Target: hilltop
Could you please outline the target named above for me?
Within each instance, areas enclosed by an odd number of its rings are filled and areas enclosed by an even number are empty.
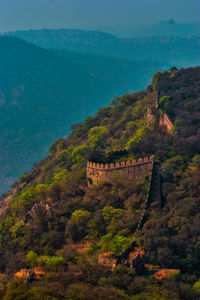
[[[21,173],[29,170],[34,162],[42,158],[48,154],[48,146],[55,140],[69,133],[70,127],[73,123],[81,121],[89,114],[93,114],[98,108],[108,104],[109,99],[127,92],[144,88],[157,68],[163,69],[169,66],[156,62],[130,62],[114,58],[106,58],[102,56],[87,55],[65,51],[59,51],[55,53],[49,50],[40,48],[17,38],[0,36],[0,64],[1,68],[0,83],[0,112],[1,122],[0,127],[1,131],[0,144],[0,193],[6,192]]]
[[[35,169],[30,173],[24,174],[11,192],[1,203],[1,222],[0,226],[1,248],[2,296],[6,290],[6,283],[10,280],[4,300],[21,295],[26,299],[83,299],[183,299],[187,300],[199,299],[199,271],[200,261],[199,257],[200,171],[200,149],[199,138],[200,116],[200,67],[177,70],[173,67],[170,71],[158,72],[153,76],[152,83],[145,90],[115,98],[108,107],[100,109],[96,115],[86,118],[84,122],[74,125],[68,138],[58,140],[50,146],[50,155],[35,165]],[[132,176],[122,173],[101,182],[91,182],[89,186],[86,174],[87,161],[95,162],[93,168],[99,168],[98,164],[103,164],[102,169],[123,167],[132,165],[140,167],[137,172],[141,172],[141,164],[154,162],[159,169],[159,175],[154,176],[154,186],[161,186],[159,206],[147,206],[148,214],[138,229],[138,224],[152,183],[150,171],[145,174],[140,174],[139,182]],[[162,114],[167,114],[172,125],[168,128],[162,125]],[[7,276],[18,272],[14,280]]]

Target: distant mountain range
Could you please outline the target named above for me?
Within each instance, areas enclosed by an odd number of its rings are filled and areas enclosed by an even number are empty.
[[[8,33],[9,36],[16,36],[27,41],[43,48],[64,49],[69,51],[73,51],[86,54],[109,56],[134,61],[159,61],[183,67],[194,66],[200,64],[200,36],[186,37],[187,38],[177,37],[152,37],[132,39],[121,39],[113,35],[97,31],[89,31],[65,29],[59,29],[57,30],[51,29],[43,30],[16,31]]]
[[[153,73],[159,70],[161,71],[175,65],[179,67],[195,66],[200,64],[200,36],[184,37],[153,37],[129,39],[122,39],[107,33],[96,31],[73,30],[61,29],[55,30],[47,29],[45,30],[34,30],[10,32],[0,36],[0,128],[1,132],[0,141],[0,193],[7,191],[9,187],[20,174],[29,170],[32,164],[46,155],[50,144],[55,140],[69,133],[71,125],[82,120],[89,115],[93,113],[99,108],[108,104],[109,100],[118,95],[128,92],[140,90],[149,84]],[[160,24],[159,28],[167,26],[179,26],[178,24]]]
[[[75,122],[79,122],[102,106],[107,105],[109,100],[118,95],[140,89],[150,82],[151,75],[158,69],[163,70],[170,65],[157,62],[130,62],[114,58],[73,53],[66,50],[56,50],[52,51],[38,47],[14,37],[0,37],[0,128],[1,132],[0,141],[0,192],[5,192],[18,176],[29,169],[33,163],[46,155],[50,144],[55,140],[69,133],[70,126]]]
[[[162,21],[156,24],[140,25],[138,25],[122,27],[102,26],[98,26],[87,28],[89,30],[93,29],[94,30],[98,30],[112,34],[119,36],[117,37],[126,38],[138,38],[145,37],[158,36],[162,37],[164,36],[183,37],[187,37],[195,35],[200,35],[200,22],[198,23],[177,23],[175,20],[172,19],[168,20]]]

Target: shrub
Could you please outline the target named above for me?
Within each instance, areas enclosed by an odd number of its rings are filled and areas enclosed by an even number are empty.
[[[171,97],[169,96],[164,96],[160,98],[159,101],[159,105],[162,106],[166,106],[168,103],[169,105],[169,103],[171,99]]]

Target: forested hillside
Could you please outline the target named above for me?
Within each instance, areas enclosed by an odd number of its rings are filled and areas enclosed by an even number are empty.
[[[132,39],[121,39],[109,34],[97,31],[88,31],[68,29],[60,29],[56,30],[46,29],[44,30],[36,30],[11,32],[7,33],[12,36],[17,36],[41,47],[57,49],[64,49],[81,53],[108,56],[135,61],[158,61],[181,67],[186,67],[199,65],[200,61],[200,36],[191,36],[183,38],[179,37],[153,37],[155,36]]]
[[[1,294],[4,300],[13,299],[93,299],[137,299],[187,300],[200,299],[200,247],[200,189],[200,79],[200,67],[178,70],[173,67],[170,71],[158,72],[153,76],[152,83],[145,90],[115,98],[108,107],[100,109],[95,116],[86,118],[83,123],[74,125],[68,139],[60,139],[51,145],[49,156],[36,164],[33,172],[22,176],[15,188],[1,203],[0,241],[1,245]],[[148,214],[143,225],[138,231],[138,224],[147,195],[150,178],[146,176],[137,184],[133,178],[125,175],[113,176],[111,181],[88,186],[86,175],[86,164],[88,160],[103,163],[127,161],[155,154],[156,163],[160,162],[161,188],[161,207],[148,206]],[[110,255],[119,258],[130,246],[139,254],[139,265],[119,265],[113,269],[112,263],[105,265],[100,258]],[[165,130],[147,118],[149,111],[154,112],[155,120],[160,118],[163,113],[167,113],[173,125],[171,131]],[[158,101],[158,107],[156,111],[155,105]],[[116,152],[122,149],[127,151]]]
[[[42,49],[17,38],[0,37],[0,116],[1,120],[0,125],[1,134],[0,139],[0,193],[7,191],[10,186],[21,173],[28,171],[34,162],[48,154],[48,145],[58,138],[68,134],[70,126],[75,122],[83,120],[88,114],[92,114],[100,107],[108,103],[109,99],[126,92],[141,89],[149,82],[152,75],[158,68],[163,69],[169,66],[158,63],[143,62],[139,63],[123,61],[119,59],[92,56],[73,53],[66,51],[58,53]]]

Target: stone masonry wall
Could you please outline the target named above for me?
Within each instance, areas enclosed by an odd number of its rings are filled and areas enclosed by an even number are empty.
[[[102,164],[90,162],[87,163],[87,172],[88,184],[97,184],[97,183],[110,181],[112,178],[114,176],[121,173],[126,174],[131,176],[136,183],[141,181],[145,175],[149,175],[151,176],[153,168],[154,160],[154,156],[149,157],[141,158],[137,160],[128,161],[114,164],[115,163],[107,164]]]
[[[169,133],[171,132],[173,128],[173,124],[166,113],[165,112],[161,118],[160,118],[159,122],[159,126],[163,128],[166,128]]]

